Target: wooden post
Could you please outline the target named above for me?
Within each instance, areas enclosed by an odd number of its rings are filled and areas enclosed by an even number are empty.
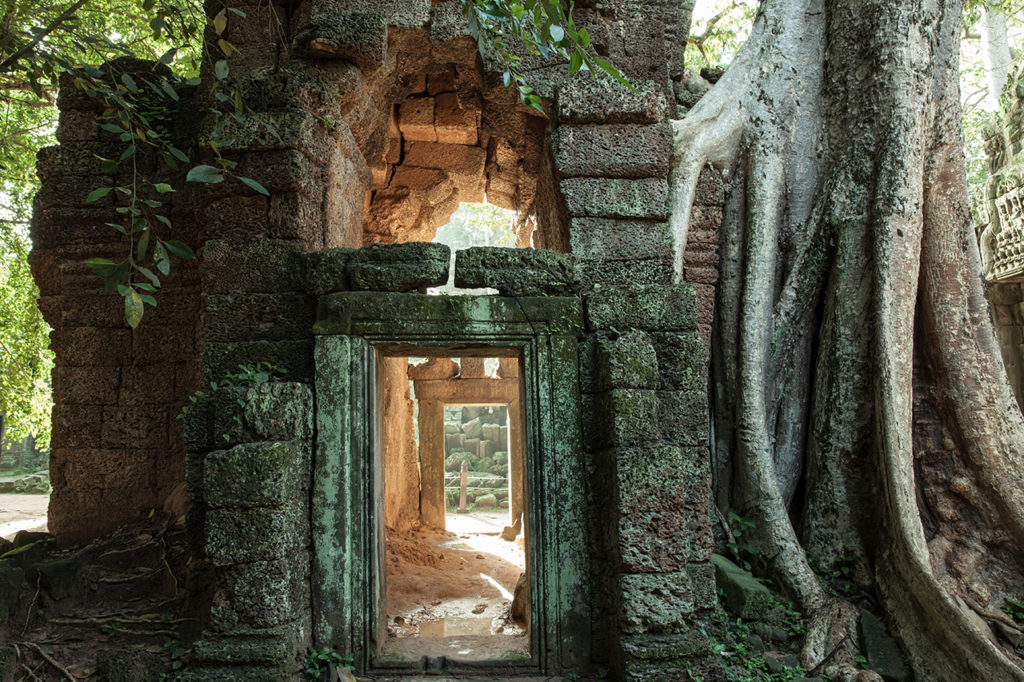
[[[459,513],[467,513],[467,494],[468,472],[468,467],[467,463],[464,459],[461,463],[460,472],[460,484]]]

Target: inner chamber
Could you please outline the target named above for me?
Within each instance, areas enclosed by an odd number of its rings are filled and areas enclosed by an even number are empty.
[[[530,595],[527,496],[520,360],[512,349],[501,349],[507,357],[466,356],[462,357],[378,357],[381,460],[384,506],[384,594],[381,657],[388,661],[413,661],[428,657],[446,656],[464,660],[520,659],[529,657]]]

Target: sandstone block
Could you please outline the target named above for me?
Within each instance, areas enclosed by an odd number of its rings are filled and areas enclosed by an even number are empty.
[[[203,288],[205,293],[216,293],[302,291],[306,288],[305,279],[306,272],[303,252],[295,241],[263,240],[241,242],[224,240],[208,240],[201,251]]]
[[[620,583],[622,592],[621,611],[621,626],[624,631],[630,633],[650,633],[679,632],[687,628],[689,615],[695,611],[693,592],[688,575],[684,570],[668,573],[646,574],[628,574],[621,576]]]
[[[723,596],[723,603],[730,612],[744,619],[758,619],[767,613],[775,601],[770,591],[748,573],[723,556],[716,554],[711,557],[714,565],[717,585]]]
[[[224,566],[276,559],[287,554],[295,548],[303,546],[309,532],[308,515],[295,508],[287,509],[254,508],[250,509],[212,509],[207,512],[205,522],[206,556],[214,566]]]
[[[560,121],[571,123],[656,123],[666,119],[666,99],[663,91],[652,83],[634,82],[637,92],[609,79],[599,78],[576,78],[569,81],[558,90],[557,104]]]
[[[436,130],[436,137],[438,142],[466,145],[476,145],[478,140],[478,132],[480,112],[464,109],[457,94],[453,92],[438,94],[436,101],[434,126]]]
[[[597,440],[595,446],[601,449],[642,444],[657,441],[660,435],[658,424],[658,402],[654,391],[638,389],[617,389],[599,395],[595,407],[596,430]]]
[[[642,218],[660,220],[669,218],[667,181],[663,178],[625,179],[582,178],[568,178],[561,181],[560,186],[570,214],[574,217]]]
[[[574,258],[570,255],[543,250],[490,247],[474,247],[456,252],[455,286],[467,288],[491,287],[508,296],[543,296],[547,295],[564,296],[576,293],[579,287]]]
[[[309,445],[297,442],[244,443],[227,450],[216,451],[207,455],[205,466],[205,499],[209,508],[238,507],[281,507],[302,495],[308,487],[309,455]]]
[[[668,175],[672,146],[672,134],[670,126],[666,123],[651,125],[562,125],[557,128],[554,137],[554,153],[556,166],[562,177],[596,176],[614,178],[647,178]]]
[[[398,125],[402,135],[406,141],[438,142],[438,136],[435,127],[435,99],[431,97],[409,97],[399,105]]]
[[[328,7],[326,3],[303,3],[295,19],[298,31],[292,43],[293,49],[297,54],[320,59],[342,59],[355,63],[363,72],[374,72],[385,64],[387,48],[387,24],[383,17],[376,12],[338,11]]]
[[[396,169],[389,186],[393,188],[404,187],[415,193],[417,198],[426,205],[433,206],[441,203],[453,195],[454,186],[445,172],[440,170],[414,167],[403,165]]]
[[[306,254],[306,289],[309,293],[318,295],[348,290],[347,268],[353,249],[338,247]]]
[[[375,244],[355,251],[350,261],[348,272],[350,284],[353,290],[390,291],[400,292],[420,290],[447,282],[450,263],[450,249],[447,245],[422,242],[407,242],[400,244]]]
[[[585,304],[588,328],[593,330],[614,328],[621,331],[630,328],[658,331],[693,331],[696,327],[696,294],[692,284],[665,286],[609,287],[593,292],[586,297]]]
[[[485,180],[484,171],[486,160],[486,151],[482,148],[456,144],[415,142],[409,148],[404,161],[406,165],[447,171],[456,186],[462,191],[481,191]]]
[[[671,260],[673,256],[673,237],[669,224],[663,221],[619,220],[599,218],[577,217],[570,220],[570,237],[573,253],[582,259],[593,260],[616,260],[631,261],[647,259],[656,259]]]
[[[621,388],[634,388],[653,389],[659,386],[659,375],[658,360],[649,336],[644,332],[633,330],[614,337],[598,338],[596,347],[597,377],[596,389],[600,391]]]

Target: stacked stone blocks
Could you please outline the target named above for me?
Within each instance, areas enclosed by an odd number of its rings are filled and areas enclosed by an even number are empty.
[[[691,284],[675,284],[675,244],[668,222],[668,180],[671,137],[663,92],[654,84],[644,85],[636,98],[622,96],[620,87],[607,82],[570,82],[558,92],[559,127],[554,131],[556,164],[570,219],[570,236],[585,294],[587,336],[581,346],[583,412],[592,421],[584,427],[585,447],[591,452],[598,475],[592,498],[610,503],[595,507],[595,553],[611,557],[606,564],[595,566],[595,581],[616,597],[605,606],[612,633],[610,664],[623,679],[682,678],[690,659],[708,652],[708,643],[692,636],[693,621],[715,604],[714,575],[709,563],[711,536],[706,510],[710,479],[707,449],[706,350],[699,335],[697,290]]]
[[[255,385],[219,388],[205,395],[188,410],[185,429],[189,450],[187,477],[191,505],[188,522],[200,551],[210,565],[213,594],[208,627],[195,644],[193,662],[183,680],[242,679],[276,680],[290,678],[298,670],[298,659],[311,640],[309,574],[309,500],[313,430],[313,394],[309,386],[299,383],[266,382]]]

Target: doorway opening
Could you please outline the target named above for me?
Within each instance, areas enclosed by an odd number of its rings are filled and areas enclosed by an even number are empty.
[[[389,662],[412,661],[441,656],[466,661],[521,660],[530,658],[530,587],[521,383],[518,357],[399,357],[378,356],[378,437],[384,505],[382,659]]]

